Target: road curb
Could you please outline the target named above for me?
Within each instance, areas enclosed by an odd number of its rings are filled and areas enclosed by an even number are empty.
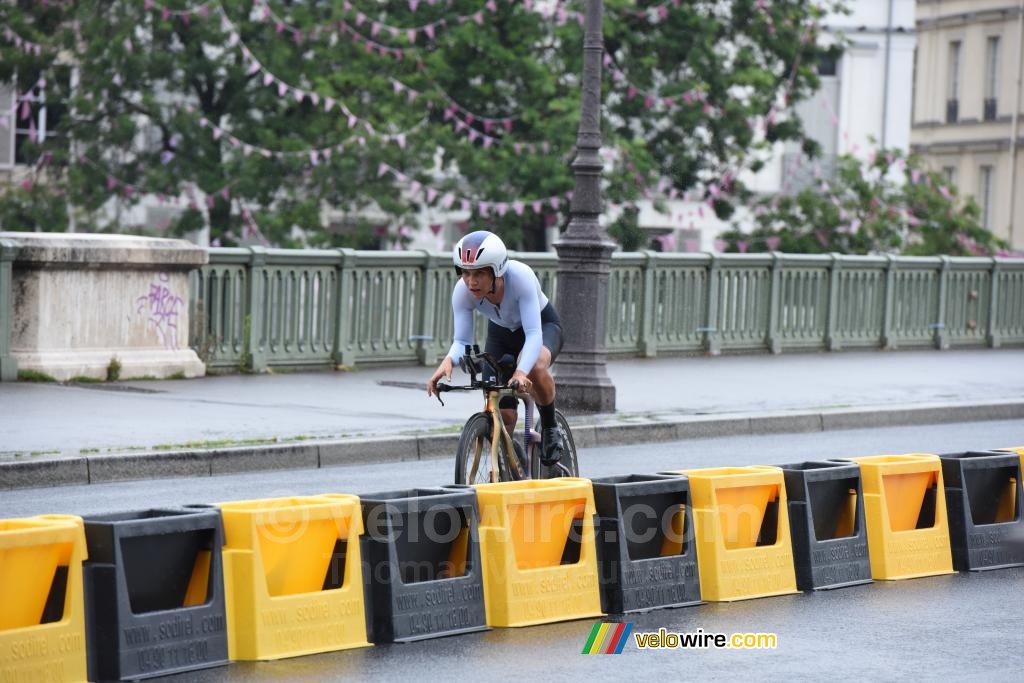
[[[5,490],[178,477],[187,477],[286,469],[312,469],[350,464],[385,463],[451,457],[458,443],[458,434],[390,435],[330,441],[314,441],[201,450],[166,451],[45,458],[19,457],[0,463],[0,490]],[[1024,399],[987,402],[872,406],[805,411],[703,415],[664,419],[653,417],[592,424],[573,424],[572,429],[577,448],[586,448],[693,439],[792,433],[959,422],[1024,419]]]

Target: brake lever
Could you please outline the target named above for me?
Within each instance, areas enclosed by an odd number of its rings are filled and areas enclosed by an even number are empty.
[[[435,387],[435,391],[434,394],[437,399],[442,406],[446,406],[445,405],[440,395],[442,389],[439,387],[443,386],[439,384]]]

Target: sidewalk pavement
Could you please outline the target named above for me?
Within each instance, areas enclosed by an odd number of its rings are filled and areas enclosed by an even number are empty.
[[[176,476],[198,476],[268,469],[313,468],[357,462],[390,462],[452,456],[462,423],[482,405],[479,393],[446,394],[444,407],[424,393],[432,367],[372,367],[350,372],[296,373],[220,376],[191,380],[75,384],[0,383],[0,489],[91,483]],[[617,413],[572,416],[573,434],[579,448],[708,437],[1024,418],[1024,349],[880,351],[611,360],[606,369],[616,388]],[[464,381],[456,369],[454,384]]]

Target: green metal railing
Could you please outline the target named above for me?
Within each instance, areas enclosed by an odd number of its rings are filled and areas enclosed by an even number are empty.
[[[606,344],[611,356],[650,356],[668,354],[873,348],[956,347],[991,347],[1024,344],[1024,261],[987,258],[914,257],[760,254],[746,255],[670,254],[614,253],[609,281]],[[455,276],[447,254],[422,252],[359,252],[348,250],[271,250],[253,249],[210,249],[210,264],[192,275],[192,344],[214,369],[354,365],[370,363],[434,363],[450,347],[452,332],[450,296]],[[553,254],[512,254],[535,268],[550,299],[556,299],[557,259]],[[486,325],[476,325],[477,339],[482,341]]]
[[[639,253],[613,253],[608,289],[606,347],[612,357],[757,351],[978,347],[1024,345],[1024,259],[760,254],[742,255]],[[190,344],[214,370],[349,366],[374,363],[434,363],[449,349],[452,333],[450,298],[455,276],[448,253],[254,249],[210,249],[210,263],[190,275]],[[0,380],[14,380],[17,370],[11,347],[15,244],[0,241]],[[548,296],[555,301],[558,261],[553,253],[512,254],[534,267]],[[482,343],[486,325],[477,324],[475,337]]]

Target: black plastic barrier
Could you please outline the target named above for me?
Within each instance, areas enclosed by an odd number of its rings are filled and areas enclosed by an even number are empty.
[[[365,531],[364,556],[371,594],[371,640],[376,643],[406,642],[487,629],[479,543],[476,495],[473,490],[439,489],[413,489],[369,494],[360,497]]]
[[[603,611],[610,614],[701,604],[696,548],[693,542],[693,522],[688,479],[677,475],[626,475],[592,479],[597,517],[597,553]]]
[[[864,512],[864,500],[859,466],[855,463],[842,461],[821,461],[778,465],[783,469],[787,495],[797,588],[804,591],[835,588],[870,583],[872,579]]]
[[[228,664],[228,651],[221,548],[223,535],[219,510],[155,509],[83,518],[89,558],[83,565],[89,680],[134,680]]]
[[[1021,467],[1018,455],[1006,452],[977,451],[940,455],[943,472],[953,563],[956,570],[980,570],[1024,566],[1024,521],[1021,511],[1024,506],[1024,495],[1021,488]]]

